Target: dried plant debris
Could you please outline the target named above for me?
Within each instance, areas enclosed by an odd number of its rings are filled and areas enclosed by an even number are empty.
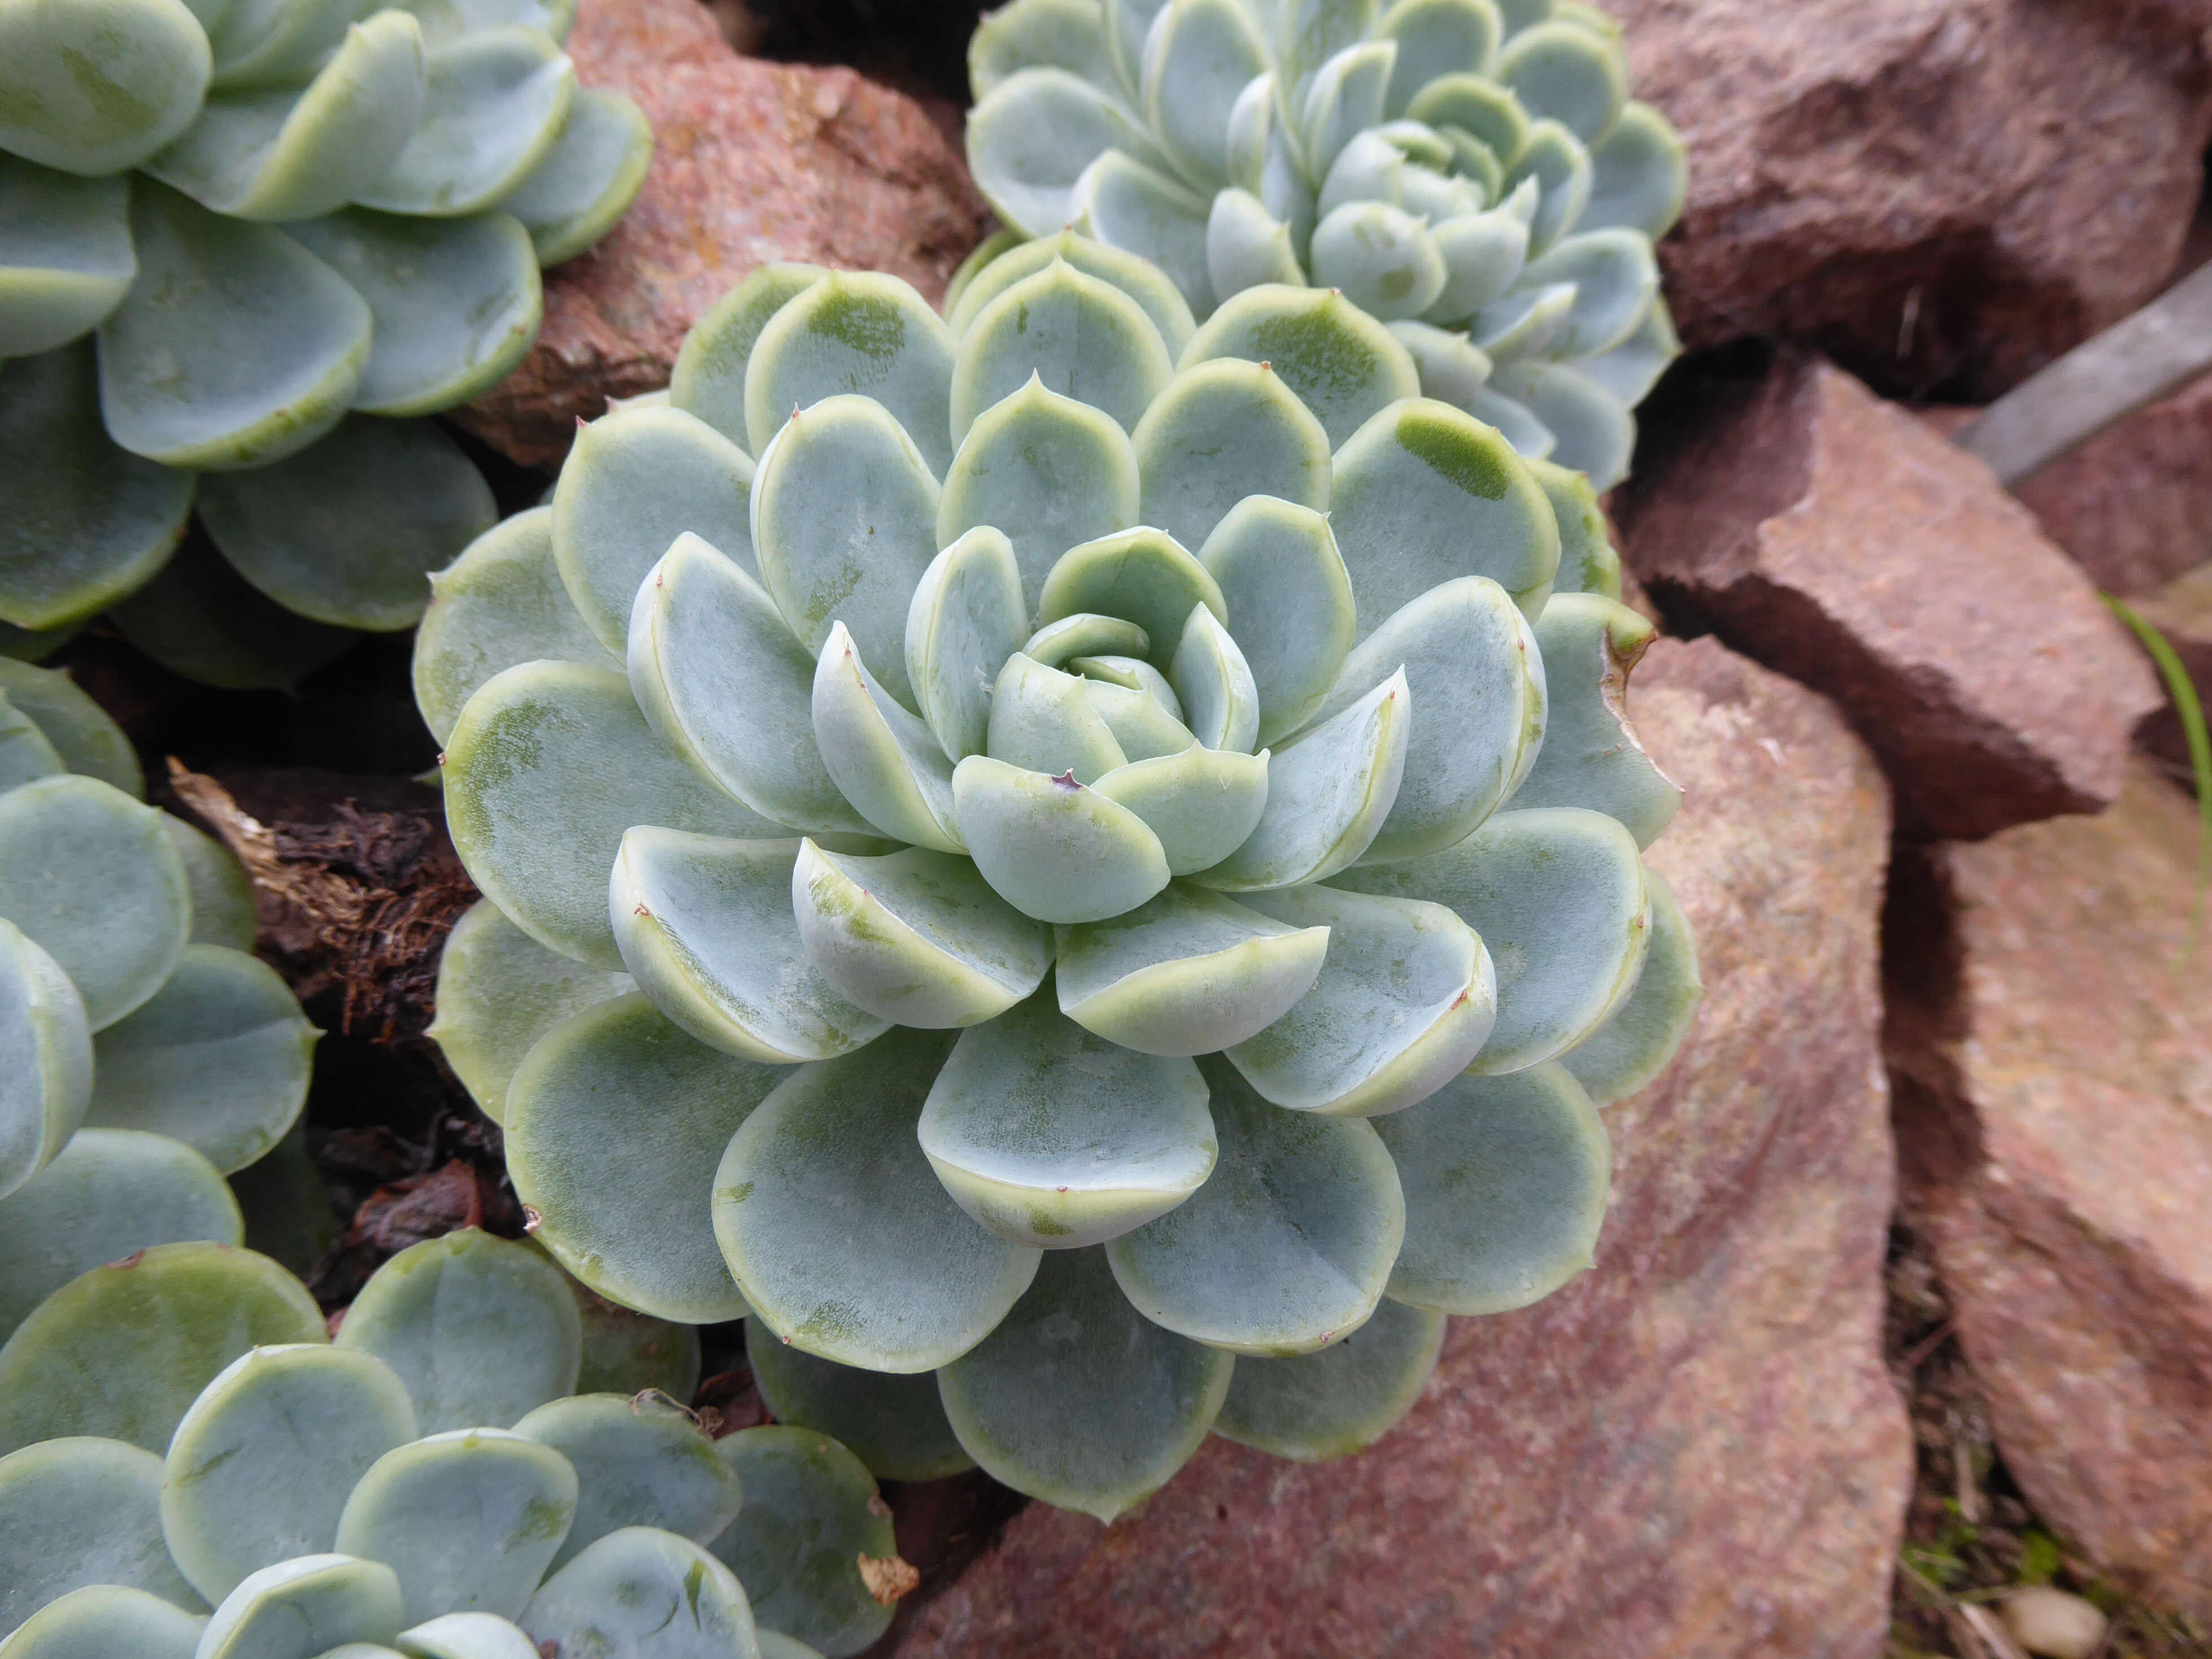
[[[2162,1610],[2159,1585],[2129,1583],[2087,1559],[2036,1516],[2003,1466],[1978,1384],[1964,1355],[1929,1254],[1908,1226],[1894,1230],[1887,1273],[1889,1298],[1886,1344],[1891,1371],[1911,1410],[1918,1468],[1898,1565],[1887,1659],[2206,1659],[2212,1655],[2212,1631],[2186,1613]],[[2086,1602],[2102,1620],[2101,1632],[2085,1641],[2091,1626],[2075,1602]]]

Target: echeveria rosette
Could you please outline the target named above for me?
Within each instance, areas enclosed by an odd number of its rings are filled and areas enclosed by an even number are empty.
[[[821,1434],[769,1427],[713,1440],[621,1350],[596,1339],[564,1274],[534,1248],[468,1230],[410,1247],[372,1275],[331,1339],[307,1288],[264,1256],[212,1243],[172,1244],[86,1273],[47,1299],[0,1352],[0,1656],[51,1659],[95,1651],[147,1659],[537,1659],[542,1649],[658,1659],[775,1659],[857,1651],[889,1618],[863,1577],[863,1556],[896,1565],[890,1526],[872,1480],[851,1453]]]
[[[562,49],[574,0],[10,0],[0,11],[0,446],[10,458],[10,485],[0,507],[0,649],[35,657],[87,617],[154,585],[154,594],[117,620],[157,658],[220,683],[278,684],[360,629],[411,627],[426,601],[422,575],[450,559],[496,517],[489,488],[452,438],[422,417],[468,401],[504,377],[534,339],[543,311],[539,268],[580,253],[615,223],[641,183],[652,143],[640,112],[619,94],[580,87]],[[213,569],[166,568],[196,505]],[[236,648],[225,654],[203,637],[218,629]]]
[[[140,766],[123,732],[64,674],[0,659],[0,1340],[46,1296],[87,1268],[150,1246],[194,1240],[239,1243],[244,1223],[226,1178],[269,1154],[301,1115],[318,1034],[283,979],[250,953],[257,926],[251,882],[228,849],[181,820],[145,804]]]
[[[1678,349],[1651,251],[1681,210],[1686,172],[1680,142],[1659,112],[1632,99],[1620,30],[1601,10],[1577,0],[1018,0],[983,19],[972,42],[968,152],[977,182],[1009,229],[978,252],[954,324],[1000,287],[989,266],[1007,247],[1071,227],[1157,261],[1203,319],[1254,285],[1283,283],[1332,287],[1392,326],[1420,366],[1424,392],[1498,425],[1521,453],[1588,472],[1601,491],[1625,477],[1634,438],[1632,410]]]
[[[1609,1160],[1595,1107],[1648,1081],[1678,1042],[1698,990],[1687,929],[1639,855],[1678,800],[1625,724],[1625,674],[1652,630],[1617,601],[1619,573],[1586,478],[1516,454],[1492,428],[1419,392],[1406,348],[1340,295],[1268,286],[1199,327],[1173,283],[1133,255],[1068,235],[956,333],[898,281],[781,265],[757,271],[692,331],[665,404],[618,410],[582,430],[548,506],[507,521],[440,576],[415,660],[418,701],[441,743],[449,825],[486,902],[457,931],[441,969],[436,1036],[504,1137],[537,1238],[604,1296],[669,1319],[753,1318],[757,1375],[781,1414],[848,1439],[884,1475],[939,1474],[971,1459],[1025,1492],[1109,1517],[1167,1480],[1210,1429],[1295,1457],[1369,1444],[1407,1407],[1435,1358],[1444,1316],[1522,1306],[1589,1265]]]

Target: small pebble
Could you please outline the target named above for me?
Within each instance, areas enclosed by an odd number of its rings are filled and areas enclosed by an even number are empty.
[[[2039,1585],[2020,1590],[2007,1597],[2002,1607],[2002,1620],[2014,1638],[2026,1650],[2044,1659],[2090,1659],[2105,1636],[2107,1622],[2104,1614],[2086,1599],[2054,1588]]]

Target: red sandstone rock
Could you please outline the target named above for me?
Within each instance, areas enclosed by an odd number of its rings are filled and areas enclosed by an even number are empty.
[[[1880,1361],[1881,1268],[1892,1189],[1886,1091],[1879,1062],[1875,926],[1889,834],[1885,789],[1872,761],[1826,702],[1706,641],[1656,643],[1637,673],[1634,705],[1645,744],[1690,793],[1681,815],[1653,853],[1698,928],[1708,996],[1675,1066],[1654,1087],[1610,1110],[1615,1192],[1594,1270],[1537,1307],[1493,1319],[1455,1321],[1442,1364],[1411,1415],[1373,1450],[1340,1463],[1299,1467],[1216,1441],[1141,1510],[1111,1527],[1035,1504],[885,1649],[904,1659],[1619,1659],[1621,1655],[1875,1659],[1885,1639],[1889,1582],[1911,1465],[1905,1416]]]
[[[1678,321],[1692,345],[1771,331],[1809,340],[1888,391],[1923,393],[1940,386],[1983,402],[2143,302],[2169,278],[2197,199],[2211,110],[2203,35],[2212,15],[2202,0],[1612,0],[1626,34],[1638,94],[1659,105],[1684,132],[1692,162],[1683,227],[1662,251]]]
[[[957,152],[917,102],[846,70],[774,64],[736,56],[699,0],[586,0],[568,48],[583,83],[622,89],[641,106],[655,130],[657,151],[644,187],[625,219],[595,250],[547,274],[544,323],[534,349],[507,381],[458,416],[467,428],[521,462],[546,465],[566,453],[576,417],[597,416],[609,400],[665,386],[681,338],[704,311],[758,264],[783,259],[892,272],[936,300],[958,263],[981,237],[988,215]]]
[[[1965,1352],[1979,1378],[2005,1463],[2039,1515],[2155,1601],[2212,1607],[2212,1006],[2204,996],[2212,937],[2192,922],[2197,818],[2185,793],[2140,771],[2111,812],[2021,828],[1979,845],[1940,847],[1903,860],[1893,882],[1889,1048],[1911,1220],[1931,1244]]]
[[[1670,419],[1653,422],[1638,475],[1617,498],[1629,558],[1674,627],[1711,628],[1735,647],[1829,696],[1842,706],[1890,773],[1900,827],[1913,835],[1967,840],[2056,813],[2097,811],[2118,796],[2132,726],[2160,701],[2148,663],[2098,600],[2089,581],[1980,464],[1839,370],[1815,359],[1786,356],[1753,368],[1718,364],[1677,387]]]

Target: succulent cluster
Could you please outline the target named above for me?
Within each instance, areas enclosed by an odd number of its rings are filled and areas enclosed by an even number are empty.
[[[1571,0],[1017,0],[984,20],[971,44],[969,155],[976,179],[1007,228],[981,257],[1067,227],[1146,257],[1169,273],[1200,320],[1258,284],[1294,283],[1334,289],[1392,327],[1419,366],[1425,392],[1498,426],[1521,453],[1588,472],[1601,491],[1625,477],[1635,434],[1632,411],[1678,349],[1651,252],[1683,205],[1683,148],[1662,115],[1632,99],[1620,31],[1596,6]],[[954,321],[984,301],[972,291],[954,306]]]
[[[646,1659],[793,1659],[857,1652],[890,1617],[866,1574],[900,1569],[874,1481],[851,1453],[820,1434],[786,1426],[745,1430],[715,1442],[661,1390],[667,1366],[637,1367],[635,1348],[597,1341],[564,1275],[536,1249],[469,1230],[411,1247],[372,1276],[331,1338],[306,1288],[264,1256],[214,1243],[169,1244],[87,1273],[46,1301],[0,1350],[0,1634],[6,1659],[77,1659],[92,1652],[152,1659],[538,1659],[541,1652]]]
[[[11,460],[0,524],[0,651],[33,659],[94,613],[116,604],[125,632],[172,667],[219,684],[282,684],[363,629],[404,629],[421,614],[425,571],[445,562],[496,518],[489,488],[454,441],[422,416],[469,400],[505,375],[534,339],[543,310],[539,268],[580,253],[613,225],[641,185],[652,143],[641,114],[619,94],[581,88],[563,51],[572,0],[21,0],[0,14],[0,445]],[[204,536],[171,559],[196,505]]]
[[[152,1245],[200,1239],[240,1242],[243,1221],[225,1177],[270,1153],[301,1115],[317,1034],[284,981],[249,952],[257,927],[253,896],[244,871],[223,847],[176,817],[145,805],[139,764],[122,731],[64,674],[0,659],[0,1340],[46,1295],[88,1268]]]
[[[1617,601],[1620,574],[1587,478],[1518,455],[1492,426],[1429,398],[1399,337],[1335,293],[1263,285],[1200,326],[1175,283],[1127,251],[1064,234],[1003,253],[945,322],[897,280],[780,265],[757,271],[690,335],[665,404],[619,410],[582,430],[548,506],[506,521],[438,578],[415,660],[418,702],[438,737],[454,844],[486,896],[447,946],[434,1036],[495,1118],[538,1242],[604,1296],[668,1319],[755,1318],[755,1369],[778,1413],[839,1435],[887,1475],[979,1464],[1024,1492],[1109,1517],[1164,1482],[1212,1430],[1291,1457],[1329,1456],[1370,1443],[1407,1407],[1435,1358],[1444,1316],[1522,1306],[1587,1267],[1607,1192],[1608,1147],[1595,1107],[1639,1086],[1672,1053],[1698,993],[1682,915],[1639,855],[1678,803],[1625,722],[1625,676],[1652,630]]]

